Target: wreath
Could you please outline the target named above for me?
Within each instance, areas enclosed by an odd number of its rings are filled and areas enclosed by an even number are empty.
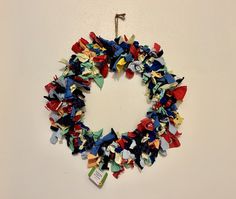
[[[97,167],[101,170],[111,170],[116,179],[127,168],[133,168],[135,164],[139,169],[143,169],[145,165],[150,166],[154,163],[158,155],[166,156],[169,148],[179,147],[180,143],[178,137],[182,134],[177,130],[183,119],[177,111],[177,102],[183,100],[187,90],[187,86],[179,86],[184,78],[179,78],[167,69],[166,65],[162,56],[163,52],[160,45],[154,42],[153,49],[146,45],[140,45],[133,35],[128,39],[124,34],[124,37],[118,37],[111,41],[95,35],[92,31],[90,35],[91,40],[90,44],[85,38],[80,38],[72,47],[73,53],[68,61],[64,59],[60,61],[65,67],[60,77],[55,76],[53,80],[45,86],[48,95],[44,96],[47,100],[46,107],[50,112],[49,120],[50,119],[52,134],[50,141],[53,145],[65,139],[74,156],[80,152],[82,159],[88,159],[88,168]],[[126,77],[130,79],[136,74],[139,74],[143,83],[147,86],[148,93],[148,97],[151,102],[151,106],[146,115],[140,122],[134,130],[120,134],[111,128],[111,132],[103,136],[103,130],[94,131],[84,124],[83,119],[85,112],[85,97],[84,92],[89,92],[93,81],[101,88],[109,71],[120,74],[125,73]]]

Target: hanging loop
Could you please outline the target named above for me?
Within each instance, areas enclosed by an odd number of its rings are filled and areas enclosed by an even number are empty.
[[[123,13],[121,14],[116,14],[115,17],[115,36],[117,39],[118,35],[118,20],[120,19],[124,21],[125,19],[125,15],[127,14]]]

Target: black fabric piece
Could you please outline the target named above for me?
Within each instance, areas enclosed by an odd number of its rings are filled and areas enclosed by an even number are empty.
[[[93,137],[91,137],[85,134],[84,137],[86,139],[86,143],[84,145],[86,151],[87,149],[87,151],[92,149],[93,146],[95,142],[94,141]]]
[[[70,145],[70,139],[71,135],[68,133],[64,135],[67,143],[68,148]]]
[[[66,116],[60,118],[57,122],[59,124],[65,126],[70,126],[74,123],[73,122],[71,119],[70,115],[66,115]]]
[[[164,50],[160,50],[157,54],[157,56],[158,58],[162,56],[164,52],[162,51]]]
[[[73,153],[72,151],[72,155],[78,155],[76,154],[80,153],[79,147],[77,147],[79,148],[75,147]]]
[[[51,130],[56,132],[57,130],[58,132],[58,128],[54,126],[50,126],[50,128]]]
[[[106,154],[103,158],[103,164],[101,168],[103,170],[109,170],[108,165],[110,159],[108,155],[107,157]]]
[[[77,88],[73,91],[73,95],[77,96],[81,96],[81,97],[85,98],[85,96],[82,91]]]
[[[42,96],[49,101],[51,101],[55,99],[48,96]]]
[[[78,97],[79,98],[73,99],[69,99],[66,101],[71,102],[72,102],[74,107],[74,108],[79,109],[80,109],[85,106],[85,104],[84,100],[83,100]]]
[[[63,87],[59,84],[56,82],[55,81],[56,88],[55,89],[56,93],[63,93],[64,94],[66,89],[64,88],[66,87]]]
[[[184,76],[183,78],[180,78],[175,81],[179,84],[182,83],[183,79],[184,81]]]
[[[143,168],[140,163],[140,158],[142,151],[140,146],[138,145],[137,145],[133,148],[135,149],[129,150],[132,151],[132,152],[135,156],[135,162],[138,167],[142,170]]]

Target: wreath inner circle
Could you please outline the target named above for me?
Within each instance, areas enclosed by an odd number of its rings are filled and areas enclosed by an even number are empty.
[[[85,93],[85,107],[84,124],[90,127],[92,131],[96,130],[103,129],[103,135],[107,134],[112,126],[116,131],[123,132],[127,132],[134,129],[140,120],[146,116],[146,111],[150,108],[151,104],[150,100],[148,100],[147,89],[140,79],[140,76],[136,75],[131,80],[126,78],[124,73],[123,75],[122,72],[119,76],[115,73],[110,72],[106,78],[102,89],[99,89],[93,82],[91,85],[91,89],[89,93]]]
[[[154,42],[153,49],[146,45],[142,45],[137,42],[133,34],[130,38],[120,36],[111,41],[103,38],[92,32],[90,33],[91,43],[81,37],[72,47],[73,53],[69,60],[63,59],[60,62],[66,65],[60,77],[55,76],[53,80],[45,86],[48,95],[44,96],[47,100],[46,107],[50,112],[49,118],[51,123],[50,127],[53,133],[50,139],[51,143],[55,144],[65,139],[73,155],[81,154],[82,159],[87,159],[89,168],[94,167],[98,167],[102,170],[111,170],[116,179],[127,168],[132,168],[136,165],[141,170],[146,166],[150,166],[156,161],[158,154],[166,156],[169,148],[179,147],[180,143],[178,138],[181,134],[178,130],[178,126],[181,124],[183,119],[178,112],[177,102],[183,100],[187,90],[187,86],[180,86],[184,78],[180,78],[168,70],[163,57],[163,51],[160,45]],[[98,131],[94,131],[84,124],[85,106],[85,92],[89,93],[91,87],[91,83],[95,82],[99,88],[102,88],[109,71],[119,75],[123,72],[128,79],[132,79],[135,74],[140,75],[142,82],[146,85],[148,92],[148,98],[151,102],[151,106],[146,113],[146,117],[142,119],[135,129],[128,132],[119,133],[112,128],[108,134],[104,135],[102,129]]]

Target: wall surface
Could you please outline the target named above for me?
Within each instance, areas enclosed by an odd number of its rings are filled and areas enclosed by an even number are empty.
[[[1,66],[0,89],[1,93],[0,114],[1,133],[0,146],[0,198],[7,199],[98,198],[148,198],[187,199],[210,198],[219,199],[224,198],[231,199],[235,198],[236,166],[235,146],[236,134],[234,126],[236,122],[235,111],[236,94],[234,81],[235,77],[236,15],[235,10],[236,4],[234,0],[167,0],[163,1],[155,0],[119,0],[115,1],[107,0],[97,1],[85,0],[0,0],[0,20],[1,24],[0,41]],[[80,156],[72,156],[67,146],[58,144],[54,146],[49,143],[50,134],[48,113],[44,108],[45,100],[41,97],[46,94],[43,86],[50,81],[55,74],[60,74],[59,69],[63,66],[57,62],[62,58],[67,58],[71,55],[70,47],[80,37],[87,38],[90,31],[109,39],[114,38],[114,14],[123,12],[127,13],[126,22],[120,22],[119,32],[130,36],[134,34],[141,43],[151,45],[155,42],[159,42],[164,50],[164,57],[170,69],[180,76],[185,76],[185,82],[188,86],[188,92],[184,102],[180,107],[179,111],[185,118],[184,122],[180,129],[183,133],[181,139],[182,147],[170,150],[166,158],[159,157],[152,167],[144,169],[141,174],[137,169],[128,170],[117,180],[110,174],[103,188],[99,189],[88,180],[87,175],[86,161],[82,161]],[[131,82],[122,78],[118,81],[110,77],[105,82],[105,88],[100,92],[94,85],[87,101],[88,109],[86,121],[94,128],[104,127],[106,131],[112,126],[119,131],[134,129],[135,125],[144,114],[148,105],[143,97],[145,89],[139,84],[140,80],[136,78]]]

